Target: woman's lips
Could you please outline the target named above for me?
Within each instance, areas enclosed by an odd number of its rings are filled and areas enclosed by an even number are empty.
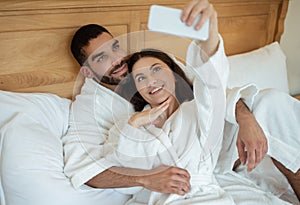
[[[152,90],[148,93],[152,95],[158,94],[161,90],[162,91],[164,86],[163,85],[159,87],[156,87]]]

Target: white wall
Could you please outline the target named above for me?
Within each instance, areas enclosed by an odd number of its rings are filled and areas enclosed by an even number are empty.
[[[289,0],[289,5],[286,19],[285,20],[285,26],[284,31],[280,44],[283,50],[287,57],[287,64],[288,76],[290,92],[292,94],[300,94],[300,0]]]

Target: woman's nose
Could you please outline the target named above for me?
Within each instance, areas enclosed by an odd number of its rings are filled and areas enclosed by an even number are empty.
[[[155,86],[157,83],[157,79],[153,77],[149,76],[151,77],[148,77],[148,86],[150,87],[151,86]]]

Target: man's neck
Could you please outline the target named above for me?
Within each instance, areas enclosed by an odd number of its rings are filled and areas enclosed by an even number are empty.
[[[101,82],[99,83],[98,81],[99,84],[113,91],[115,90],[117,85],[106,84],[106,83]]]

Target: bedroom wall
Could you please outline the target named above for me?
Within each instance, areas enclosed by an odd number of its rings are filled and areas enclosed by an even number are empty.
[[[300,94],[300,40],[299,36],[300,30],[299,22],[300,22],[300,0],[290,0],[287,15],[285,22],[284,34],[282,36],[280,44],[283,50],[287,57],[288,78],[289,82],[290,93],[294,95],[296,94]]]
[[[78,26],[90,23],[96,23],[106,26],[116,37],[121,34],[143,30],[147,25],[149,6],[153,4],[161,4],[181,8],[190,0],[150,0],[146,1],[126,0],[91,0],[87,1],[81,0],[63,0],[57,1],[39,0],[37,5],[35,0],[0,0],[0,90],[19,92],[36,92],[53,93],[62,97],[71,98],[79,86],[74,86],[78,73],[78,65],[72,57],[69,48],[71,38]],[[269,44],[280,37],[282,32],[282,25],[286,12],[288,0],[211,0],[218,12],[219,22],[219,29],[224,39],[226,54],[230,55],[247,52]],[[169,36],[168,39],[172,44],[168,49],[177,50],[172,48],[182,44],[174,43]],[[129,47],[140,46],[131,39]],[[142,39],[136,38],[140,43]],[[147,38],[146,33],[142,38]],[[186,49],[181,49],[184,54]],[[165,44],[162,38],[158,38]],[[180,56],[172,52],[176,56]]]

